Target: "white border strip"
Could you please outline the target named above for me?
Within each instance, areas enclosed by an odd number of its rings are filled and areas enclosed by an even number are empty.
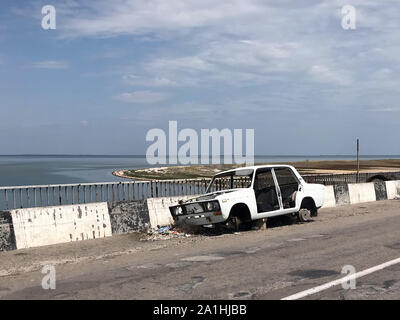
[[[344,277],[313,288],[309,289],[287,297],[280,299],[283,300],[297,300],[316,293],[330,288],[335,286],[350,281],[348,280],[353,280],[383,269],[396,264],[400,263],[400,258],[395,259],[368,269]]]

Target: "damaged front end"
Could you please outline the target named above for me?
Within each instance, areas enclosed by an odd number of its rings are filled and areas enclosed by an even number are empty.
[[[207,225],[222,222],[225,220],[223,216],[221,211],[221,207],[218,200],[213,200],[209,201],[195,201],[197,202],[190,201],[186,202],[180,201],[179,205],[169,207],[172,216],[174,220],[177,224],[198,225]]]

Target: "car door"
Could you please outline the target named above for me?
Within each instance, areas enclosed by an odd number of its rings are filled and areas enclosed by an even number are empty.
[[[277,186],[282,212],[283,214],[295,212],[297,211],[296,206],[296,198],[301,187],[301,183],[300,182],[292,170],[288,167],[277,167],[273,169],[273,173]]]
[[[281,214],[282,208],[282,204],[279,187],[276,181],[272,168],[260,168],[256,170],[254,183],[253,187],[257,206],[257,216],[258,218],[273,216]]]

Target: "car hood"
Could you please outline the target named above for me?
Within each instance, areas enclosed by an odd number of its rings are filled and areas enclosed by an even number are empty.
[[[201,201],[206,201],[215,199],[218,196],[224,194],[235,192],[236,192],[242,189],[232,189],[228,190],[225,190],[209,193],[183,201],[180,203],[189,203]]]

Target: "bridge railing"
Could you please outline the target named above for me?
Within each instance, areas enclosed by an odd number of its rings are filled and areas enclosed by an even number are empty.
[[[0,187],[0,210],[5,210],[21,208],[50,206],[74,204],[81,204],[95,202],[109,202],[120,201],[143,200],[149,198],[160,197],[192,195],[206,192],[210,179],[196,179],[184,180],[178,179],[176,180],[138,181],[71,184],[49,185],[39,185]]]
[[[400,171],[394,171],[390,172],[363,172],[359,173],[358,182],[356,173],[351,173],[345,174],[341,173],[335,174],[317,174],[301,175],[308,183],[317,183],[327,185],[332,185],[344,183],[362,183],[382,180],[380,181],[391,180],[400,180]]]
[[[74,184],[46,185],[13,186],[9,187],[0,187],[0,210],[6,210],[24,208],[88,203],[95,202],[108,202],[121,201],[144,200],[148,198],[180,196],[192,195],[205,193],[210,181],[209,177],[202,179],[184,179],[164,180],[142,181],[130,181]],[[356,183],[356,174],[319,174],[317,175],[303,175],[303,178],[310,183],[318,183],[326,185],[330,185],[344,183]],[[372,178],[381,176],[385,180],[400,180],[400,172],[387,172],[383,173],[361,173],[359,177],[359,182],[366,182]],[[229,188],[225,181],[219,181],[211,191],[216,191]],[[234,182],[236,187],[244,186],[246,183],[240,179]]]

